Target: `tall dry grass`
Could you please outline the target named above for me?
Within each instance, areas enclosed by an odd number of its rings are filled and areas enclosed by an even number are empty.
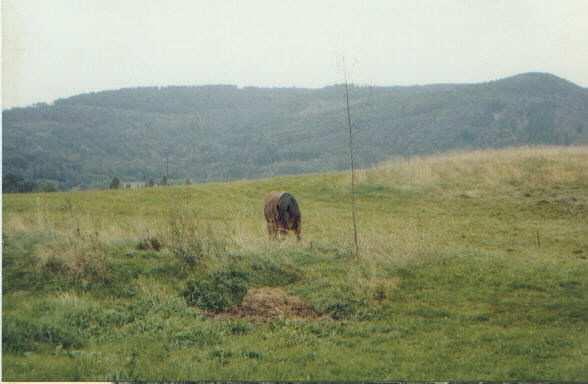
[[[136,190],[17,195],[5,195],[4,233],[40,232],[53,234],[57,240],[38,252],[43,261],[59,260],[75,273],[82,274],[85,265],[97,269],[106,245],[118,241],[137,241],[156,236],[166,247],[183,252],[198,247],[203,254],[214,254],[224,263],[223,254],[235,250],[282,259],[286,264],[290,248],[312,249],[313,244],[327,244],[333,248],[350,249],[351,222],[348,201],[348,181],[346,172],[279,179],[281,188],[294,190],[305,198],[301,202],[303,213],[303,241],[299,243],[292,238],[278,243],[268,240],[261,208],[262,197],[267,190],[276,188],[272,180],[250,181]],[[383,185],[391,188],[381,197],[358,196],[359,222],[362,268],[350,268],[349,278],[377,279],[383,265],[398,265],[466,244],[461,236],[478,239],[495,224],[481,220],[472,227],[471,221],[464,227],[464,218],[458,218],[460,200],[453,200],[457,206],[440,210],[434,205],[435,193],[425,194],[428,189],[450,190],[453,195],[461,194],[473,197],[492,194],[494,189],[515,185],[536,186],[588,181],[588,147],[525,147],[452,153],[392,160],[358,172],[359,186]],[[447,214],[447,209],[456,209],[454,214]],[[427,197],[421,203],[418,196]]]
[[[397,159],[379,164],[373,170],[363,171],[365,180],[369,182],[375,179],[388,179],[397,183],[404,183],[414,185],[432,185],[442,182],[449,182],[466,183],[474,181],[486,185],[498,185],[511,180],[527,181],[534,184],[541,183],[574,181],[588,177],[588,146],[547,146],[531,147],[525,146],[515,148],[460,151],[435,155],[410,157],[405,159]],[[533,164],[525,166],[528,161],[533,161],[537,167],[533,169]]]

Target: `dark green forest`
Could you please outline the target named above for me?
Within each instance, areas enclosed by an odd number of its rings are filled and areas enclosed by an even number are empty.
[[[35,189],[108,187],[115,176],[123,183],[157,181],[164,177],[175,182],[225,180],[343,169],[348,167],[347,137],[343,84],[318,89],[237,87],[229,85],[144,87],[89,93],[23,108],[3,110],[3,171],[5,192],[21,192]],[[544,144],[570,145],[588,143],[588,90],[550,74],[528,73],[486,83],[391,87],[352,86],[350,94],[356,156],[362,168],[392,157],[435,153],[452,150]],[[18,180],[20,186],[5,183]]]

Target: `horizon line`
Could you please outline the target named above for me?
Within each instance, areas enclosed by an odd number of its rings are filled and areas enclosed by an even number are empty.
[[[289,86],[280,85],[272,86],[244,85],[225,83],[207,84],[179,84],[157,85],[147,85],[129,86],[118,88],[112,88],[92,90],[67,96],[60,97],[50,101],[39,101],[24,105],[16,105],[5,108],[2,104],[2,112],[14,109],[23,109],[37,106],[38,105],[47,105],[51,106],[60,101],[84,95],[127,90],[154,88],[192,88],[215,87],[233,87],[239,89],[255,88],[258,89],[287,89],[310,90],[317,90],[344,85],[346,83],[337,83],[314,87],[293,85]],[[481,85],[525,75],[543,75],[552,76],[584,89],[588,88],[551,72],[533,71],[527,72],[521,72],[506,76],[483,81],[461,82],[443,82],[402,84],[391,85],[352,83],[348,84],[355,87],[392,88],[405,88],[435,86],[466,85]]]

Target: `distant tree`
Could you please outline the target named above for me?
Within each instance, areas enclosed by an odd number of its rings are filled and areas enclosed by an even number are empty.
[[[475,135],[472,131],[467,128],[465,128],[460,132],[458,136],[464,144],[473,144],[475,141]]]
[[[22,193],[31,192],[35,189],[36,185],[33,181],[27,181],[21,176],[9,173],[3,176],[3,193]]]
[[[167,176],[164,175],[161,180],[160,185],[163,186],[167,186],[168,184],[168,180]]]
[[[114,177],[111,182],[110,185],[110,189],[119,189],[121,185],[121,183],[118,177]]]
[[[191,185],[191,180],[188,178],[186,178],[185,181],[185,185]]]
[[[35,190],[41,192],[54,192],[58,191],[58,189],[56,185],[54,183],[45,181],[40,183],[36,186]]]
[[[20,184],[24,181],[22,177],[10,173],[3,176],[3,193],[19,192],[19,184]]]
[[[131,189],[131,184],[127,183],[125,186],[125,189]]]
[[[155,186],[155,182],[152,178],[150,179],[149,180],[146,185],[146,187],[151,187]]]

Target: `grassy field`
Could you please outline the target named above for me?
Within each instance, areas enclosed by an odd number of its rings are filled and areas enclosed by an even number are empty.
[[[349,174],[335,173],[177,187],[3,196],[3,379],[90,379],[395,380],[517,380],[586,380],[588,376],[588,147],[549,147],[470,152],[394,161],[360,172],[357,192],[361,254],[352,255]],[[189,281],[204,281],[217,271],[241,271],[247,278],[249,291],[242,304],[219,314],[188,305],[182,294]],[[270,190],[289,190],[299,201],[303,218],[303,240],[267,241],[262,210],[263,195]]]

